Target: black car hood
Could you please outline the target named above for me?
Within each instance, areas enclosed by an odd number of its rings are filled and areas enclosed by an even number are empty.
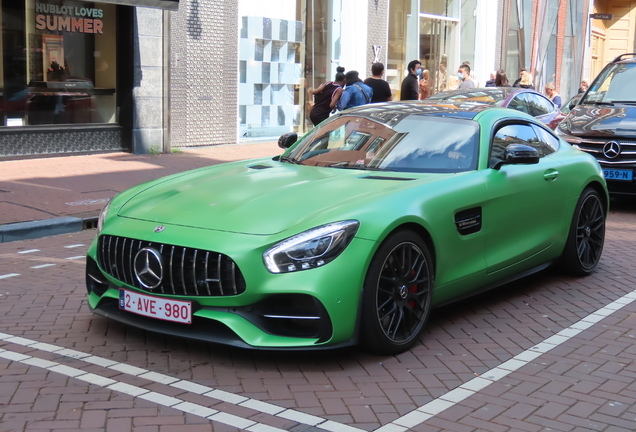
[[[609,137],[636,138],[636,106],[618,105],[614,106],[596,105],[590,105],[586,104],[576,106],[564,120],[564,125],[570,135],[586,137]]]

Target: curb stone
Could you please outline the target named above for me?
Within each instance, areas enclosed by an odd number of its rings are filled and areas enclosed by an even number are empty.
[[[37,238],[54,235],[77,232],[83,230],[85,221],[79,218],[68,216],[64,217],[41,220],[0,225],[0,243]]]

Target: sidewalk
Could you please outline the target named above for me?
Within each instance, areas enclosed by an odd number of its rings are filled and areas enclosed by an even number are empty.
[[[84,220],[94,220],[105,203],[116,194],[135,185],[175,173],[229,161],[277,155],[282,153],[276,142],[256,143],[206,147],[184,148],[172,154],[146,155],[136,155],[128,153],[114,153],[36,158],[0,161],[0,242],[31,238],[81,230]]]

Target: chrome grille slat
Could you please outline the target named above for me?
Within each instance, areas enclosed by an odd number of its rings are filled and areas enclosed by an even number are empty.
[[[222,283],[221,263],[221,254],[219,254],[217,258],[217,273],[218,287],[221,295],[225,295],[224,294]]]
[[[133,259],[134,261],[134,247],[135,241],[134,238],[131,242],[130,247],[130,251],[128,252],[129,258],[130,280],[130,285],[136,286],[136,278],[134,274]]]
[[[97,255],[100,266],[104,272],[126,284],[135,287],[151,294],[182,295],[199,297],[204,296],[226,296],[242,294],[245,290],[245,281],[239,268],[233,260],[227,256],[217,252],[159,243],[153,243],[141,240],[107,235],[99,237]],[[138,281],[134,269],[134,259],[139,250],[150,246],[159,253],[164,264],[163,282],[153,290],[144,288]]]
[[[187,249],[183,248],[181,260],[181,267],[180,269],[181,279],[184,295],[188,295],[187,288],[185,281],[185,258],[186,250]]]
[[[161,289],[161,293],[164,294],[166,294],[166,291],[165,286],[166,285],[162,284],[158,287]],[[160,247],[160,254],[163,256],[164,245],[163,243]]]
[[[197,254],[198,250],[194,250],[193,260],[192,271],[193,283],[195,291],[195,293],[198,297],[199,294],[197,281],[196,272],[196,264]]]
[[[170,273],[170,284],[174,295],[175,293],[176,295],[176,291],[174,283],[173,273],[173,264],[174,250],[175,248],[176,247],[172,246],[170,254],[170,261],[169,265]]]
[[[113,259],[114,263],[113,267],[115,271],[116,277],[115,275],[116,278],[121,280],[120,272],[118,266],[118,256],[119,238],[120,237],[116,238],[114,250],[114,255]]]
[[[211,293],[209,283],[209,275],[208,270],[209,258],[210,252],[208,251],[206,252],[205,263],[205,275],[204,273],[205,279],[206,288],[209,296]]]

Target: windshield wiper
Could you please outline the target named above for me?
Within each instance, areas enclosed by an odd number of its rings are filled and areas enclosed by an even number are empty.
[[[593,102],[590,102],[594,105],[602,105],[613,106],[614,104],[613,102],[609,101],[597,101]]]
[[[374,167],[370,167],[364,164],[350,165],[350,162],[339,162],[332,164],[328,165],[328,167],[338,168],[345,169],[356,169],[360,170],[381,171],[391,171],[385,169]]]
[[[636,105],[636,101],[630,100],[613,100],[612,102],[616,104],[625,104]]]
[[[286,162],[292,164],[302,165],[302,162],[301,162],[294,158],[287,156],[280,156],[279,161],[284,162]]]

